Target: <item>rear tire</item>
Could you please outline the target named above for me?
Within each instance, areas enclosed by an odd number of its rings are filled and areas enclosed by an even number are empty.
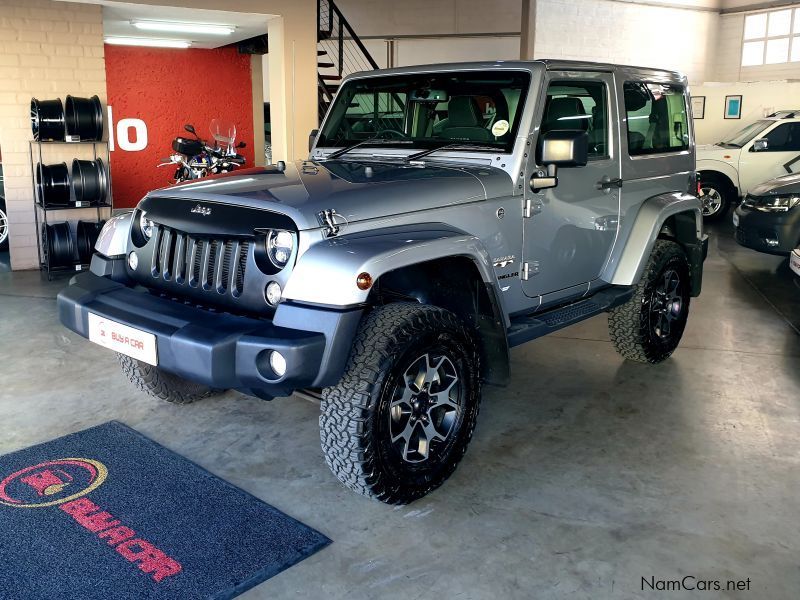
[[[688,260],[681,246],[673,241],[658,239],[654,247],[640,282],[636,285],[633,297],[624,304],[612,310],[608,319],[610,336],[616,350],[625,358],[632,361],[655,364],[667,359],[678,346],[687,322],[690,300],[690,270]]]
[[[215,394],[219,391],[204,385],[195,383],[151,365],[118,353],[117,356],[123,372],[135,387],[153,397],[176,404],[188,404]]]
[[[702,214],[705,222],[714,222],[722,219],[735,199],[736,193],[730,182],[720,176],[712,174],[701,174],[700,193],[700,199],[702,203]]]
[[[342,483],[362,495],[392,504],[406,504],[425,495],[438,487],[453,473],[464,454],[472,435],[479,409],[480,397],[479,355],[473,336],[456,315],[440,308],[412,303],[397,303],[376,308],[364,319],[354,342],[344,375],[337,385],[323,390],[320,420],[321,445],[328,465]]]

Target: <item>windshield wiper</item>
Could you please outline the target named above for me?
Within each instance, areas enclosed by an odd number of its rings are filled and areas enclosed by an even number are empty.
[[[412,161],[417,160],[435,152],[451,149],[468,149],[497,151],[498,147],[477,144],[459,143],[453,143],[415,153],[405,157],[405,161]]]
[[[326,159],[332,159],[343,155],[350,151],[368,144],[385,144],[389,143],[394,144],[400,143],[404,144],[411,143],[413,140],[404,140],[393,138],[385,138],[376,136],[345,147],[335,151],[326,157]]]

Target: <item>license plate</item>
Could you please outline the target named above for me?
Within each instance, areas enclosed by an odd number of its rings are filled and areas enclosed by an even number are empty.
[[[790,256],[790,268],[798,275],[800,275],[800,249],[795,249]]]
[[[734,227],[738,227],[739,225],[739,215],[734,212],[733,217],[733,223]]]
[[[157,347],[155,335],[128,326],[89,312],[88,318],[89,330],[89,340],[111,350],[124,354],[130,357],[157,367]]]

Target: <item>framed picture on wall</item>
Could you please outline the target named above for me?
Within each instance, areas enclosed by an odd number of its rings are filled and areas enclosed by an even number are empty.
[[[724,119],[741,119],[742,95],[729,95],[725,97],[725,106]]]
[[[692,115],[694,119],[704,119],[705,104],[706,96],[692,96],[691,101]]]

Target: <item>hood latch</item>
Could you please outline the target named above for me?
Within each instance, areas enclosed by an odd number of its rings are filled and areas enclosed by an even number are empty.
[[[326,209],[318,213],[318,217],[325,228],[325,233],[326,237],[333,237],[339,234],[340,227],[336,222],[336,217],[339,216],[335,209]]]

